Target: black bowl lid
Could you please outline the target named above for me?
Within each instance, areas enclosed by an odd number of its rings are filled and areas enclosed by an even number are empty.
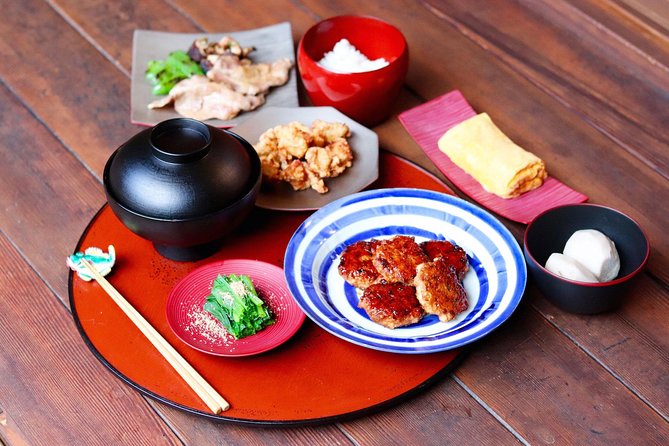
[[[140,132],[119,148],[112,156],[105,167],[104,180],[106,191],[119,203],[134,212],[155,218],[180,219],[203,216],[222,209],[242,198],[252,189],[261,174],[258,156],[252,146],[240,137],[229,131],[215,128],[190,118],[177,118],[162,122],[154,127]]]

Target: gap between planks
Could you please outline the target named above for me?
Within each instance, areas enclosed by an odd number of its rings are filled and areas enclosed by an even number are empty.
[[[531,308],[544,318],[547,322],[566,338],[573,343],[575,347],[582,351],[585,355],[601,367],[632,394],[646,405],[651,410],[664,420],[669,423],[669,415],[662,412],[622,377],[618,374],[610,367],[601,360],[584,345],[579,342],[577,338],[571,335],[565,330],[555,323],[553,322],[553,318],[543,314],[541,310],[533,304],[531,304]]]

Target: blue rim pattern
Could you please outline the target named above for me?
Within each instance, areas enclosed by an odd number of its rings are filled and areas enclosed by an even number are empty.
[[[332,202],[310,216],[297,230],[288,244],[284,261],[284,268],[289,291],[306,315],[325,330],[352,343],[378,350],[400,353],[429,353],[457,348],[481,338],[496,328],[513,313],[524,293],[527,274],[523,255],[514,237],[496,218],[479,207],[451,195],[420,189],[396,188],[360,192]],[[358,240],[391,237],[398,234],[414,236],[418,242],[424,239],[452,240],[466,250],[470,261],[470,269],[464,281],[470,303],[469,310],[447,323],[442,323],[434,316],[427,316],[419,323],[391,330],[374,323],[357,306],[358,297],[355,290],[338,275],[337,268],[339,257],[346,246]]]

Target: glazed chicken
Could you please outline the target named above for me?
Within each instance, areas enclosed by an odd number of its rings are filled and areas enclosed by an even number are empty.
[[[444,259],[450,265],[454,268],[459,279],[462,280],[468,270],[468,265],[469,265],[466,253],[462,248],[448,241],[434,240],[429,240],[421,243],[420,245],[424,252],[425,252],[429,259],[434,260],[440,257]]]
[[[338,271],[341,276],[350,284],[359,289],[365,289],[381,280],[381,276],[373,264],[372,260],[374,251],[380,242],[376,240],[370,241],[358,241],[346,247],[341,256]]]
[[[397,282],[412,284],[416,271],[417,266],[429,260],[423,251],[413,237],[405,236],[396,236],[391,239],[382,241],[375,249],[372,262],[381,275],[383,279],[390,283]]]
[[[427,314],[436,314],[443,323],[451,320],[458,314],[466,310],[468,305],[466,292],[454,268],[447,263],[442,257],[433,261],[424,263],[418,266],[414,282],[416,289],[416,296],[422,307]]]
[[[413,286],[400,283],[377,283],[366,288],[359,301],[358,306],[366,311],[371,320],[379,324],[391,329],[412,324],[421,320],[424,315],[424,311],[416,297],[416,291]]]
[[[339,274],[350,284],[363,291],[358,306],[366,311],[371,320],[389,328],[396,328],[418,322],[425,313],[434,314],[443,322],[447,322],[468,308],[467,294],[462,283],[463,278],[468,269],[468,260],[465,251],[458,246],[447,241],[427,241],[417,244],[414,237],[399,235],[390,239],[380,240],[358,241],[346,247],[342,253],[338,269]]]

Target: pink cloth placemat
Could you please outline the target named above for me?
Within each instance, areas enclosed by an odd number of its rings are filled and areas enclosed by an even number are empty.
[[[543,211],[561,205],[585,202],[589,197],[572,189],[549,175],[542,186],[513,199],[503,199],[486,191],[475,179],[457,166],[438,148],[437,142],[446,131],[457,124],[477,114],[458,89],[399,114],[399,119],[408,132],[437,167],[456,186],[479,204],[508,219],[526,224]]]

